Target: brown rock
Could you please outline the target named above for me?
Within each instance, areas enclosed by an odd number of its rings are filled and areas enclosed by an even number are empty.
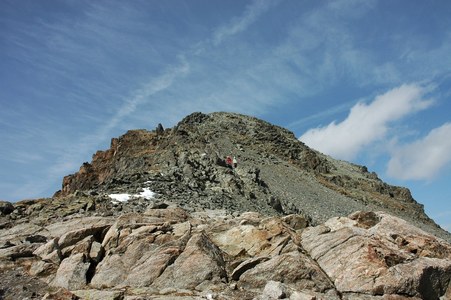
[[[267,261],[259,264],[254,268],[247,271],[242,274],[239,281],[239,285],[244,288],[257,289],[262,289],[269,280],[284,282],[283,283],[296,290],[310,290],[322,292],[333,288],[332,284],[327,277],[318,266],[305,255],[296,251],[274,257]]]
[[[269,257],[255,257],[257,258],[252,258],[245,261],[241,263],[235,268],[234,269],[231,274],[231,278],[236,281],[238,281],[241,275],[248,270],[252,269],[253,268],[260,263],[269,260]]]
[[[86,289],[88,290],[78,290],[72,291],[74,295],[75,295],[81,299],[98,300],[122,300],[124,297],[124,292],[122,291],[109,291],[90,289]]]
[[[94,226],[86,228],[79,229],[67,232],[60,237],[58,241],[59,247],[62,248],[69,246],[74,245],[78,242],[89,236],[96,235],[101,236],[103,231],[111,226],[107,225],[101,225],[99,226]]]
[[[405,295],[427,299],[436,299],[444,294],[451,279],[451,245],[428,234],[400,219],[384,213],[352,214],[350,218],[334,218],[327,221],[325,225],[306,229],[302,234],[302,245],[334,282],[339,291],[378,295],[390,294],[395,295]]]
[[[177,289],[192,289],[206,280],[221,280],[227,277],[225,264],[221,250],[203,233],[199,233],[192,236],[183,252],[172,265],[167,268],[160,277],[155,280],[153,286],[159,289],[170,287]]]
[[[150,255],[146,255],[145,258],[137,262],[134,267],[130,270],[129,274],[123,284],[127,286],[137,287],[141,287],[150,286],[154,281],[157,278],[161,275],[168,265],[172,264],[175,260],[180,254],[182,250],[179,246],[163,246],[158,248]]]
[[[297,230],[305,228],[308,226],[308,220],[304,217],[300,215],[296,215],[292,214],[287,216],[282,217],[282,221],[284,222],[290,227],[294,230]]]
[[[126,279],[128,268],[125,266],[121,256],[117,254],[113,254],[111,255],[107,255],[96,268],[95,276],[92,278],[91,285],[96,288],[100,288],[113,287],[122,283]]]
[[[228,229],[230,230],[213,233],[211,236],[212,241],[223,251],[232,257],[237,255],[244,251],[251,256],[253,256],[259,253],[264,249],[270,246],[268,239],[270,235],[267,230],[260,229],[253,225],[239,225]]]

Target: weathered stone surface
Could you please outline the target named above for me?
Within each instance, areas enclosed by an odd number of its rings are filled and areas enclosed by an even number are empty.
[[[1,201],[0,199],[0,214],[8,215],[14,211],[14,207],[13,204],[7,201]]]
[[[161,275],[168,265],[172,264],[180,254],[183,250],[178,246],[174,245],[172,246],[163,246],[154,250],[150,255],[146,255],[145,259],[142,259],[142,262],[137,262],[135,267],[130,270],[129,274],[123,284],[127,286],[138,287],[149,286]]]
[[[96,268],[95,276],[92,278],[91,285],[96,288],[100,288],[111,287],[121,284],[126,278],[127,274],[127,267],[125,266],[121,256],[117,254],[113,254],[111,255],[107,255]]]
[[[90,259],[96,263],[100,262],[104,255],[105,251],[101,244],[102,243],[96,242],[98,241],[93,241],[90,248],[89,255]]]
[[[159,278],[155,280],[153,286],[160,289],[167,287],[172,287],[178,289],[192,289],[206,280],[211,280],[215,279],[219,280],[223,279],[226,280],[227,274],[222,252],[203,232],[192,236],[188,242],[183,252],[175,261],[172,265],[167,268]]]
[[[286,298],[286,289],[282,283],[280,282],[270,280],[265,285],[261,299],[264,300],[282,299]]]
[[[265,248],[269,246],[268,238],[270,237],[270,233],[265,230],[261,230],[257,227],[253,225],[238,225],[240,226],[233,227],[224,232],[213,233],[211,238],[214,243],[230,256],[236,256],[244,251],[251,256],[261,252]]]
[[[39,257],[40,258],[44,261],[53,263],[58,265],[61,261],[63,257],[61,250],[58,244],[58,238],[53,238],[46,243],[37,248],[33,253],[34,255]]]
[[[298,215],[294,215],[293,214],[286,216],[282,217],[282,221],[284,222],[294,230],[297,230],[305,228],[308,226],[308,221],[304,216]]]
[[[86,289],[88,290],[77,290],[73,291],[73,295],[74,294],[81,299],[98,300],[122,300],[124,297],[124,292],[122,291],[109,291],[90,289]]]
[[[248,270],[252,269],[253,268],[260,263],[269,260],[269,257],[255,257],[257,258],[253,258],[246,260],[238,265],[232,272],[231,274],[231,278],[236,281],[238,281],[241,275]]]
[[[109,225],[102,225],[100,226],[94,226],[70,231],[64,234],[59,238],[58,243],[60,248],[63,248],[71,245],[75,245],[78,242],[89,236],[97,235],[100,239],[104,230],[110,227]]]
[[[69,257],[63,260],[60,265],[56,273],[55,279],[51,283],[50,285],[56,287],[62,287],[71,290],[76,290],[85,288],[87,281],[86,275],[90,265],[90,263],[86,262],[86,258],[84,254],[80,253]]]
[[[27,237],[35,235],[42,232],[43,228],[37,225],[28,223],[21,223],[11,228],[0,230],[0,241],[5,242],[7,241],[13,244],[17,245],[25,241]]]
[[[263,288],[269,280],[282,282],[296,290],[310,290],[322,292],[334,288],[332,284],[320,268],[304,254],[297,252],[293,252],[277,256],[265,262],[259,264],[254,268],[242,274],[239,281],[239,285],[244,288],[259,289]]]
[[[302,233],[302,245],[334,282],[338,290],[342,292],[354,292],[373,295],[396,294],[427,299],[436,299],[445,293],[451,279],[451,245],[430,235],[400,219],[383,213],[359,213],[352,215],[348,218],[335,218],[318,227],[308,228]]]

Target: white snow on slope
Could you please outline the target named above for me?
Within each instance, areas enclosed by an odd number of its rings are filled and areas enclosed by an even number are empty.
[[[120,194],[111,194],[107,195],[112,199],[112,202],[126,202],[132,199],[142,197],[140,198],[145,198],[146,200],[150,200],[154,198],[156,194],[148,188],[143,188],[143,191],[137,194],[132,195],[124,193]]]

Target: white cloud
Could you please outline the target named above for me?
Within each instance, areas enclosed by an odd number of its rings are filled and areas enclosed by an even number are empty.
[[[394,150],[391,158],[388,164],[387,174],[391,177],[402,179],[427,180],[432,178],[437,175],[440,171],[451,163],[451,123],[446,123],[440,127],[431,130],[427,136],[421,139],[409,144],[401,146]]]
[[[432,100],[424,100],[423,96],[427,88],[412,84],[413,85],[403,85],[375,98],[374,101],[368,104],[360,102],[351,108],[349,115],[345,120],[339,123],[333,122],[326,126],[312,129],[303,134],[299,139],[309,146],[322,152],[337,158],[351,160],[365,147],[376,141],[381,140],[386,136],[391,122],[398,120],[407,115],[426,108],[432,104]]]
[[[215,30],[213,38],[213,44],[217,46],[227,37],[232,36],[245,30],[253,23],[259,18],[259,16],[268,10],[274,2],[269,0],[261,1],[263,0],[257,0],[247,7],[245,12],[242,17],[233,20],[228,24],[222,26]]]

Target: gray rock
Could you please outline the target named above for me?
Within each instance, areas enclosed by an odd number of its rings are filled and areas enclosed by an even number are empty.
[[[192,289],[206,280],[211,280],[215,278],[219,280],[227,278],[226,268],[222,252],[204,233],[193,235],[187,244],[182,254],[176,259],[174,263],[167,268],[160,277],[155,280],[153,286],[159,289],[170,287],[178,289]]]
[[[0,213],[6,215],[11,214],[14,210],[15,209],[13,204],[9,202],[5,201],[0,201]]]
[[[284,285],[280,282],[269,280],[271,281],[268,281],[264,288],[263,293],[261,299],[264,300],[269,300],[282,299],[286,298],[286,289]]]
[[[444,295],[451,280],[451,245],[417,228],[398,218],[382,213],[363,213],[353,214],[348,218],[333,218],[326,222],[324,226],[308,228],[302,233],[302,245],[334,282],[337,289],[342,292],[349,292],[378,295],[391,294],[405,295],[427,299],[436,299]]]
[[[90,289],[86,289],[88,290],[75,290],[71,292],[81,299],[98,300],[122,300],[124,297],[124,292],[122,291],[109,291]]]
[[[50,286],[57,287],[62,287],[71,290],[77,290],[85,288],[87,283],[87,272],[89,268],[90,263],[86,261],[85,254],[79,253],[64,259],[61,263],[57,271],[54,280],[50,284]]]

